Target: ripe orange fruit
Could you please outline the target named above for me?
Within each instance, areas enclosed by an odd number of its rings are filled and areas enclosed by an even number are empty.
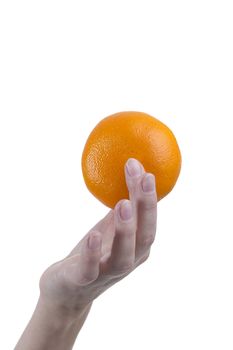
[[[175,136],[167,126],[157,119],[145,113],[132,111],[130,112],[122,112],[111,115],[105,118],[99,122],[90,134],[85,145],[82,156],[82,169],[84,180],[90,192],[98,199],[108,207],[113,208],[120,199],[128,198],[128,190],[125,182],[124,169],[124,165],[129,158],[135,158],[141,162],[146,171],[155,175],[158,200],[162,199],[165,196],[171,191],[175,184],[179,175],[181,166],[181,154]]]

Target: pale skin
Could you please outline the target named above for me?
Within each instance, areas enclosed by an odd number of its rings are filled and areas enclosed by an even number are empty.
[[[154,175],[145,172],[143,165],[131,157],[125,165],[125,178],[129,193],[129,199],[121,199],[112,210],[89,231],[71,252],[68,256],[52,265],[43,273],[40,279],[40,296],[32,317],[17,344],[14,350],[71,350],[92,306],[93,301],[107,289],[125,277],[149,258],[151,246],[155,239],[157,215],[157,201],[155,179]]]

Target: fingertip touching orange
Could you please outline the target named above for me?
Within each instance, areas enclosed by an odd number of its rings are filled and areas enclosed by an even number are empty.
[[[135,158],[141,162],[147,172],[154,174],[156,179],[156,189],[158,200],[166,196],[173,188],[178,178],[181,167],[181,154],[175,137],[171,130],[163,123],[157,119],[145,113],[139,112],[129,111],[127,112],[120,112],[109,116],[101,120],[95,127],[90,134],[83,149],[82,158],[82,170],[85,183],[90,192],[99,200],[108,207],[113,208],[120,199],[129,197],[128,191],[125,180],[124,170],[124,166],[129,158]]]

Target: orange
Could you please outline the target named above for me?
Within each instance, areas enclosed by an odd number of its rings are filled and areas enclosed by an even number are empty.
[[[82,156],[82,170],[85,183],[90,192],[99,200],[108,207],[113,208],[120,199],[129,197],[124,174],[124,165],[129,158],[135,158],[141,162],[147,172],[154,174],[156,179],[156,191],[159,200],[166,196],[173,188],[179,175],[181,166],[181,154],[175,137],[171,130],[163,123],[157,119],[145,113],[130,111],[117,113],[109,116],[100,121],[91,132],[85,144]]]

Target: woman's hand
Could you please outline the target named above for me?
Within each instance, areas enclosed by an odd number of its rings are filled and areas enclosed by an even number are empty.
[[[126,276],[147,259],[154,239],[156,230],[157,202],[154,175],[145,173],[142,165],[134,159],[129,159],[125,168],[126,181],[129,191],[130,200],[122,200],[99,222],[89,231],[67,257],[49,267],[42,275],[40,279],[40,296],[36,307],[31,319],[16,346],[14,350],[56,350],[68,350],[72,349],[74,342],[86,319],[91,308],[93,300],[111,286]]]
[[[125,168],[125,176],[130,200],[120,200],[113,209],[99,222],[91,229],[71,252],[67,257],[49,267],[42,275],[40,281],[40,298],[44,303],[50,307],[58,307],[67,311],[75,315],[78,310],[82,310],[86,308],[101,294],[107,289],[126,276],[147,259],[149,255],[151,246],[155,238],[157,210],[157,202],[154,175],[145,173],[143,166],[136,160],[132,158],[127,161]]]

